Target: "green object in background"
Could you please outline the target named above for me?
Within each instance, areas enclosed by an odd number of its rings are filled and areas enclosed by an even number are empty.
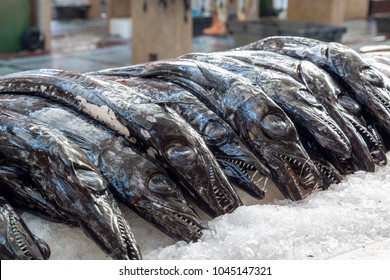
[[[274,11],[273,2],[272,0],[260,0],[259,11],[259,16],[262,17],[271,16],[275,16],[277,15],[275,9]]]
[[[0,0],[0,53],[8,53],[20,51],[23,49],[21,40],[23,32],[24,32],[29,28],[30,24],[30,13],[29,0]]]

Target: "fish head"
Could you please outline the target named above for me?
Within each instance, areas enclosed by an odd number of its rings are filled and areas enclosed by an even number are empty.
[[[50,258],[50,248],[44,241],[31,233],[31,232],[25,223],[12,207],[4,198],[0,197],[0,251],[1,259],[22,259],[26,260],[39,259],[41,260]]]
[[[50,186],[45,186],[46,196],[58,206],[72,219],[79,223],[88,236],[89,236],[107,253],[114,259],[141,259],[140,252],[130,228],[121,211],[117,202],[109,191],[107,182],[104,179],[95,165],[89,161],[85,153],[69,140],[68,145],[57,145],[58,139],[55,138],[50,148],[60,161],[55,168],[51,168],[46,172],[50,172]],[[61,139],[61,141],[67,142],[67,139]]]
[[[240,135],[252,146],[258,156],[267,166],[271,172],[273,180],[279,189],[285,197],[295,200],[306,198],[312,189],[318,188],[322,184],[322,180],[318,171],[303,148],[298,136],[297,131],[293,123],[281,108],[265,95],[259,95],[254,98],[249,98],[240,106],[238,114],[235,114],[235,122],[240,131]]]
[[[356,51],[338,43],[329,43],[328,48],[326,53],[328,62],[333,71],[337,73],[352,91],[355,98],[362,104],[367,111],[385,131],[390,132],[390,80],[377,69],[362,58]]]
[[[170,119],[176,119],[176,128],[168,129],[165,134],[167,144],[162,151],[157,151],[157,155],[162,158],[161,162],[165,162],[170,164],[169,168],[174,169],[179,176],[174,177],[186,190],[192,197],[196,197],[200,207],[212,216],[215,216],[231,212],[242,204],[241,201],[218,164],[215,158],[200,135],[183,119],[174,111],[168,107],[166,108],[170,115]],[[174,129],[180,129],[180,133]],[[188,131],[184,135],[182,131]]]
[[[345,134],[339,126],[328,113],[324,107],[314,95],[310,91],[310,89],[303,84],[283,75],[282,77],[275,82],[282,87],[280,91],[272,95],[272,99],[285,110],[286,113],[293,119],[298,130],[303,130],[311,134],[320,145],[326,149],[340,156],[347,158],[351,156],[351,146],[349,141]]]
[[[260,198],[264,198],[264,191],[259,188],[254,181],[256,174],[260,173],[261,175],[269,177],[270,173],[269,169],[246,147],[227,123],[217,119],[208,119],[207,123],[204,125],[202,133],[204,139],[208,147],[216,158],[218,162],[227,176],[242,189],[255,197]]]
[[[142,190],[142,194],[139,194],[135,207],[137,212],[141,212],[142,216],[148,216],[163,231],[176,240],[183,240],[187,242],[195,242],[202,236],[202,230],[206,228],[203,222],[199,217],[191,206],[184,197],[182,192],[180,189],[164,172],[158,171],[148,174],[151,170],[147,172],[148,181],[146,183],[146,188]]]
[[[145,219],[153,223],[161,230],[170,236],[178,240],[195,241],[199,239],[205,226],[202,221],[185,199],[182,192],[178,186],[169,176],[166,171],[154,162],[148,157],[138,153],[132,148],[121,145],[116,145],[113,143],[107,148],[102,153],[99,160],[99,165],[104,175],[108,173],[115,175],[110,182],[114,193],[122,202],[128,206]]]

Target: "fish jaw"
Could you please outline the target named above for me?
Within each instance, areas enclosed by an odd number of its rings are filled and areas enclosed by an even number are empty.
[[[217,158],[220,165],[227,177],[239,187],[245,191],[252,196],[258,199],[263,199],[265,196],[265,191],[258,186],[253,180],[255,176],[259,171],[255,168],[247,165],[244,161],[231,159],[225,159]],[[252,175],[249,174],[254,171]],[[269,174],[267,177],[270,177],[270,172]]]
[[[166,131],[165,136],[167,138],[165,147],[161,150],[156,152],[156,159],[165,164],[170,165],[165,167],[175,170],[175,174],[170,173],[177,178],[175,178],[206,212],[212,216],[221,215],[232,211],[242,204],[242,202],[219,166],[214,156],[208,148],[205,142],[195,130],[181,117],[172,108],[166,107],[165,109],[170,113],[171,119],[175,119],[178,128],[188,133],[185,138],[179,135],[172,130]]]
[[[60,186],[55,189],[55,201],[68,215],[79,223],[88,236],[90,236],[102,249],[114,259],[127,259],[134,260],[142,258],[139,249],[132,232],[117,203],[112,195],[108,190],[108,186],[104,179],[103,181],[97,177],[98,172],[95,166],[89,166],[78,164],[72,164],[74,170],[54,171],[50,177],[53,184]],[[77,159],[73,156],[74,163]],[[67,174],[66,178],[62,174]]]
[[[148,217],[147,219],[163,232],[172,238],[178,241],[195,242],[199,240],[203,233],[202,231],[207,228],[203,222],[184,198],[179,194],[176,199],[172,194],[166,198],[162,194],[159,199],[152,200],[138,196],[139,199],[134,203],[134,211],[143,217]]]
[[[186,179],[186,183],[182,183],[188,193],[195,199],[197,204],[212,217],[214,217],[232,212],[234,209],[243,204],[219,166],[214,156],[206,154],[201,154],[195,149],[193,149],[194,153],[194,157],[189,165],[185,166],[183,164],[178,171],[181,172]],[[185,169],[191,169],[194,174],[203,174],[192,178],[185,175],[187,173]],[[176,178],[179,183],[181,178]],[[187,187],[189,182],[192,187]],[[176,166],[177,169],[180,166]]]
[[[362,138],[366,144],[369,150],[371,158],[374,164],[381,166],[383,166],[387,164],[386,150],[380,135],[379,134],[376,129],[375,126],[364,123],[358,118],[350,114],[344,112],[343,114],[344,118],[350,122],[353,126],[357,132]],[[369,171],[373,171],[372,169]]]
[[[1,235],[0,250],[1,259],[12,259],[31,260],[36,259],[41,260],[50,258],[50,248],[43,240],[33,235],[19,215],[14,210],[4,198],[0,197],[0,225],[1,223],[0,231]]]
[[[319,172],[323,180],[323,184],[320,188],[326,189],[332,184],[337,184],[341,182],[342,178],[340,173],[330,162],[323,148],[318,145],[318,143],[306,134],[300,134],[300,138],[304,148],[309,155],[313,163]]]
[[[318,160],[312,159],[312,161],[317,169],[320,173],[323,179],[323,185],[320,187],[323,189],[327,189],[332,184],[336,184],[340,183],[342,179],[342,175],[340,173],[330,162],[323,160]]]
[[[352,90],[355,97],[359,102],[375,120],[377,124],[383,128],[388,133],[390,133],[390,80],[375,68],[369,64],[358,54],[353,50],[337,43],[329,43],[327,54],[328,63],[334,72],[336,72],[348,85]]]
[[[135,153],[129,149],[124,149],[111,144],[102,153],[99,160],[99,166],[106,178],[109,178],[110,187],[114,195],[123,203],[132,209],[142,217],[151,222],[166,234],[178,240],[195,241],[200,237],[202,231],[205,227],[197,215],[187,203],[179,187],[168,175],[165,170],[156,165],[148,158]],[[118,172],[116,165],[126,163],[127,168]]]
[[[265,158],[268,164],[272,167],[273,175],[273,179],[275,183],[284,196],[293,200],[299,200],[307,198],[310,195],[311,191],[318,189],[323,183],[322,177],[309,157],[301,150],[301,156],[291,155],[289,150],[283,153],[281,149],[276,150],[278,151],[265,149],[263,152]],[[293,150],[297,151],[297,147]]]
[[[294,125],[284,112],[272,102],[262,108],[256,105],[254,100],[248,100],[236,113],[235,123],[239,124],[241,137],[246,140],[256,153],[257,155],[269,169],[272,175],[272,179],[285,197],[294,200],[304,199],[310,194],[310,190],[315,189],[322,185],[322,180],[318,171],[303,148]],[[257,119],[261,115],[263,119]],[[259,114],[262,109],[263,113]]]

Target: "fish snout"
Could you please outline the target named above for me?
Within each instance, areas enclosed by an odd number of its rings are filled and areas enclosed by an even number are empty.
[[[0,209],[1,239],[3,240],[0,245],[0,251],[1,259],[37,260],[49,259],[51,253],[48,244],[41,239],[32,234],[28,227],[21,218],[8,203],[8,202],[0,196]]]

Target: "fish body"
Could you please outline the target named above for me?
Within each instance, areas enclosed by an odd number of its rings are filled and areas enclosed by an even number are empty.
[[[263,50],[280,53],[286,55],[310,61],[330,72],[342,82],[355,98],[363,107],[368,115],[372,118],[375,123],[388,134],[390,133],[390,79],[388,78],[362,58],[356,51],[341,44],[332,42],[328,43],[309,38],[284,36],[275,36],[266,38],[242,47],[238,50]]]
[[[187,203],[180,189],[170,178],[164,169],[151,160],[147,155],[143,154],[122,137],[92,119],[69,108],[57,104],[46,99],[35,96],[15,94],[1,94],[0,99],[0,108],[9,108],[17,112],[35,119],[61,131],[71,140],[85,150],[90,160],[98,167],[108,183],[113,194],[142,217],[151,222],[168,235],[178,240],[195,241],[199,238],[205,226],[198,216]]]
[[[88,159],[83,151],[71,142],[57,130],[34,122],[28,117],[2,109],[0,116],[0,156],[9,163],[21,166],[28,171],[33,181],[47,200],[54,205],[66,216],[80,225],[83,229],[107,254],[116,259],[140,259],[141,255],[132,233],[116,202],[107,188],[107,184],[96,168]]]
[[[174,111],[168,107],[154,104],[151,99],[139,93],[128,94],[129,88],[118,83],[99,80],[89,76],[65,71],[50,69],[41,69],[43,70],[30,71],[4,76],[0,80],[0,92],[10,92],[29,93],[41,96],[67,104],[99,121],[141,148],[158,161],[169,171],[170,176],[183,187],[194,198],[196,203],[210,215],[215,216],[231,212],[243,203],[223,173],[216,160],[198,133]]]
[[[42,260],[50,258],[50,249],[47,243],[32,233],[24,222],[7,200],[0,196],[0,260]]]
[[[176,111],[180,115],[204,138],[205,142],[210,150],[216,158],[227,177],[239,187],[253,196],[260,199],[264,197],[264,191],[253,182],[254,174],[259,172],[265,176],[270,176],[270,172],[245,145],[239,138],[229,125],[211,110],[185,89],[173,83],[156,79],[146,79],[134,77],[127,79],[118,79],[108,76],[102,76],[101,79],[112,79],[127,86],[140,91],[160,104],[165,104]]]
[[[338,155],[346,158],[350,157],[351,151],[351,146],[347,137],[325,109],[308,90],[305,85],[294,79],[289,75],[279,71],[255,65],[251,65],[241,61],[227,57],[211,54],[190,54],[183,57],[198,60],[213,64],[232,72],[247,77],[252,83],[261,87],[265,93],[281,107],[290,117],[294,123],[299,124],[306,132],[311,133],[321,146]]]
[[[315,188],[322,184],[320,176],[299,141],[297,133],[293,124],[282,109],[278,106],[258,88],[250,85],[250,81],[221,68],[198,61],[182,60],[171,60],[100,71],[94,74],[122,77],[138,76],[143,77],[160,77],[184,86],[228,123],[235,131],[248,145],[271,171],[272,178],[284,196],[295,200],[304,198],[309,194],[311,189]],[[296,176],[296,172],[302,176]]]

